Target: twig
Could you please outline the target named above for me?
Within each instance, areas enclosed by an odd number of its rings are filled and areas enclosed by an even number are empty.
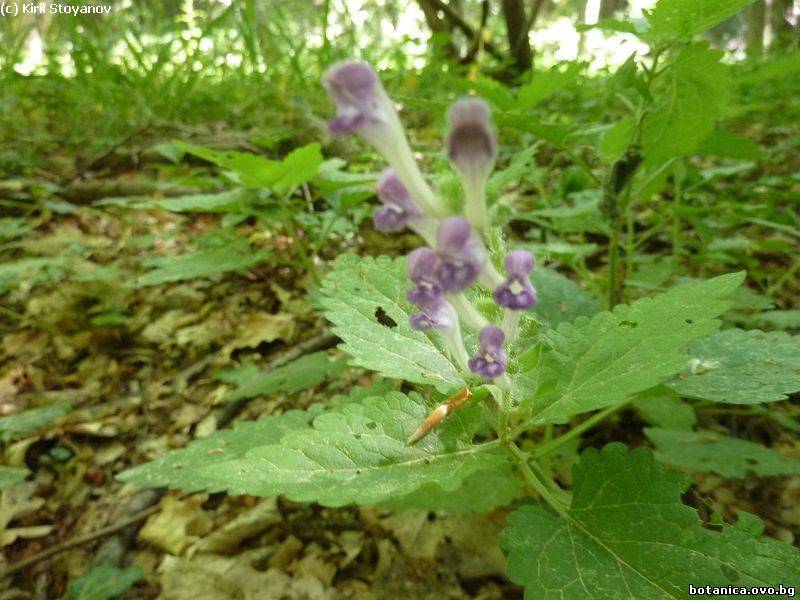
[[[160,510],[160,505],[153,505],[128,518],[90,533],[75,537],[53,546],[37,554],[17,562],[9,567],[0,574],[0,579],[8,577],[41,561],[68,550],[122,530],[147,518]]]

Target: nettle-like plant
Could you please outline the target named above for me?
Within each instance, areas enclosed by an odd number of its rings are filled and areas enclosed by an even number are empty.
[[[438,197],[419,170],[395,109],[371,67],[349,61],[330,68],[323,83],[338,109],[329,129],[336,134],[358,133],[390,163],[376,185],[381,204],[373,216],[376,229],[387,233],[410,227],[428,244],[404,258],[340,256],[323,283],[318,299],[352,364],[381,375],[373,384],[311,407],[242,423],[121,474],[120,479],[144,485],[265,496],[282,495],[293,501],[339,506],[355,503],[382,507],[463,513],[512,506],[502,543],[508,558],[508,575],[532,598],[684,598],[690,586],[800,586],[800,554],[794,547],[760,535],[764,526],[756,516],[740,511],[735,526],[715,516],[709,526],[680,498],[690,485],[689,477],[662,464],[736,477],[800,473],[800,464],[764,446],[695,430],[694,406],[682,398],[747,405],[780,400],[800,388],[797,339],[782,333],[717,329],[745,275],[741,272],[685,283],[659,295],[603,311],[592,297],[565,277],[536,264],[530,252],[506,248],[503,236],[492,227],[484,196],[497,153],[497,141],[487,105],[475,98],[460,100],[450,110],[445,149],[464,189],[463,216]],[[645,429],[656,451],[613,443],[577,454],[580,435],[631,404],[655,427]],[[405,381],[408,394],[397,390],[396,381]],[[570,478],[563,467],[573,464]]]

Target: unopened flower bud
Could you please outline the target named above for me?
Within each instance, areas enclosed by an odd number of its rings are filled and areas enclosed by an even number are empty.
[[[484,230],[489,224],[486,206],[485,190],[487,180],[494,166],[497,154],[497,146],[496,133],[490,121],[491,112],[487,104],[479,99],[464,99],[456,102],[449,111],[449,130],[446,141],[448,155],[454,167],[461,177],[465,195],[465,212],[470,223],[479,231]]]
[[[479,339],[480,345],[477,353],[468,363],[470,371],[481,375],[486,379],[492,379],[501,375],[505,372],[507,363],[506,351],[504,347],[505,335],[503,331],[500,327],[493,325],[488,325],[479,332]]]
[[[485,179],[492,170],[497,154],[496,134],[490,122],[491,112],[488,106],[483,100],[475,98],[458,100],[451,108],[448,115],[450,128],[447,137],[447,149],[448,155],[455,168],[465,179]]]
[[[501,285],[494,290],[493,297],[499,306],[514,310],[523,310],[533,307],[537,301],[537,294],[530,281],[530,275],[535,266],[535,257],[531,252],[524,250],[514,250],[507,254],[503,263],[506,270],[506,277]]]

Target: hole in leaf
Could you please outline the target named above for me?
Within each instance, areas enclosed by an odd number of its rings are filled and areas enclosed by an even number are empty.
[[[354,433],[354,437],[356,440],[360,440],[361,438],[361,434],[356,433],[355,435]]]
[[[366,423],[367,428],[371,429],[375,429],[377,427],[377,423],[371,421]]]
[[[691,319],[687,318],[686,320],[685,318],[685,323],[689,325],[693,324],[693,319]]]
[[[397,324],[384,310],[382,307],[378,306],[375,311],[375,317],[378,322],[382,325],[389,328],[396,328]]]
[[[619,323],[620,327],[628,329],[633,329],[637,327],[639,323],[632,321],[624,320]]]

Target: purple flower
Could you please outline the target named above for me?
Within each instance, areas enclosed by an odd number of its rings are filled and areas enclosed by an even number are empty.
[[[370,66],[366,63],[354,61],[336,63],[326,72],[323,78],[323,84],[328,94],[337,107],[337,116],[330,121],[328,125],[330,133],[338,135],[357,132],[368,120],[380,120],[378,115],[380,99],[384,95],[378,77]]]
[[[435,252],[429,248],[418,248],[410,253],[408,257],[408,276],[415,286],[405,295],[413,305],[422,306],[441,299],[444,291],[437,275],[437,267],[440,259]]]
[[[451,108],[448,115],[450,127],[446,141],[448,156],[455,167],[464,178],[472,178],[485,179],[493,167],[497,152],[497,145],[496,134],[490,122],[491,112],[488,106],[483,100],[470,98],[457,101]]]
[[[515,250],[508,253],[503,261],[507,276],[501,285],[494,290],[493,297],[497,304],[502,307],[514,310],[521,310],[533,307],[537,301],[537,294],[530,282],[530,275],[535,266],[535,257],[531,252],[524,250]]]
[[[468,363],[470,371],[481,375],[487,379],[492,379],[504,373],[506,369],[507,360],[504,345],[505,339],[505,335],[503,331],[500,327],[493,325],[487,325],[479,332],[479,340],[480,344],[478,354],[470,359]]]
[[[439,259],[436,269],[437,276],[445,292],[459,292],[470,286],[478,277],[486,261],[485,253],[480,241],[474,236],[469,222],[462,217],[450,217],[443,220],[437,229],[437,252]]]
[[[407,226],[411,220],[422,217],[421,211],[406,187],[399,179],[393,169],[387,169],[382,174],[377,184],[377,194],[383,205],[374,211],[373,220],[376,230],[384,232],[398,231]]]
[[[424,330],[436,329],[445,332],[451,332],[453,328],[458,326],[457,322],[457,318],[451,305],[441,297],[437,297],[426,303],[419,305],[419,312],[412,313],[409,318],[409,322],[412,329],[423,331]]]

